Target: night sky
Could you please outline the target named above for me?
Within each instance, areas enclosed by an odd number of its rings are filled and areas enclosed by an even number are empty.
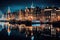
[[[26,5],[28,7],[30,7],[33,1],[34,6],[38,6],[42,8],[43,7],[55,5],[54,6],[60,7],[60,0],[0,0],[0,10],[4,12],[6,12],[6,11],[8,7],[8,5],[11,9],[11,11],[13,11],[21,9],[25,9]]]

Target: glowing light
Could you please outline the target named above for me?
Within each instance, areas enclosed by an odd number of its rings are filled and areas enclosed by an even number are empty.
[[[60,16],[58,16],[58,20],[60,20]]]
[[[53,9],[46,9],[43,11],[51,11]]]
[[[33,37],[32,35],[31,40],[34,40],[34,36]]]
[[[38,26],[40,26],[40,24],[32,24],[33,27]]]
[[[31,21],[34,22],[39,22],[41,21],[35,20]]]
[[[32,31],[32,27],[30,27],[31,32]]]
[[[7,33],[8,31],[8,35],[9,37],[11,32],[8,26]]]
[[[33,16],[28,16],[29,21],[30,20],[33,20]]]
[[[59,28],[56,28],[56,29],[59,33],[60,29]]]

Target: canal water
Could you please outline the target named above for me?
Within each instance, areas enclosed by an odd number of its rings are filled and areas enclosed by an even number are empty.
[[[26,29],[22,29],[20,32],[19,27],[20,26],[15,26],[10,24],[7,22],[0,22],[0,39],[3,40],[42,40],[46,39],[49,40],[51,38],[55,39],[55,37],[51,37],[51,30],[50,29],[51,25],[45,24],[32,24],[33,29],[31,30],[28,29],[30,28]],[[45,28],[44,30],[42,29]],[[33,33],[32,35],[30,34]],[[35,31],[34,29],[35,27]],[[14,26],[14,27],[13,28],[13,26]],[[45,29],[46,29],[46,30],[45,31]],[[45,34],[44,35],[44,33],[45,33]]]

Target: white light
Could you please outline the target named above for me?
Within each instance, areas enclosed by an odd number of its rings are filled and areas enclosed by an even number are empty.
[[[34,40],[34,36],[33,37],[32,35],[31,40]]]
[[[39,21],[33,20],[32,22],[41,22]]]
[[[9,33],[8,31],[8,36],[10,36],[11,30]]]

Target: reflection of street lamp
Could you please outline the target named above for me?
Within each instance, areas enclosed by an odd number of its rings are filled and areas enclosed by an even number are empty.
[[[60,29],[60,28],[56,28],[56,29],[59,33]]]
[[[59,21],[60,20],[60,16],[58,16],[57,20]]]
[[[31,32],[32,31],[32,27],[30,27]]]
[[[9,37],[11,32],[10,28],[10,24],[8,24],[8,30],[7,28],[8,35]]]
[[[20,31],[27,26],[24,25],[26,24],[22,24],[20,25],[19,26],[19,31]]]

